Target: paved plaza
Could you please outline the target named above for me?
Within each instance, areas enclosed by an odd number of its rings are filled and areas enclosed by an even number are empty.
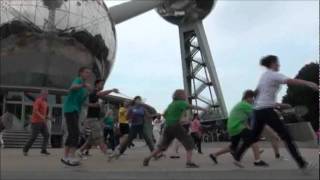
[[[200,165],[200,169],[188,169],[184,167],[185,163],[184,152],[182,149],[180,159],[174,160],[169,158],[172,150],[168,150],[166,158],[151,162],[149,167],[142,167],[142,159],[149,153],[143,143],[136,142],[137,146],[133,149],[127,151],[125,155],[118,160],[110,162],[107,161],[107,157],[103,155],[97,150],[92,150],[90,158],[82,161],[82,165],[78,167],[68,167],[60,163],[60,159],[62,155],[63,149],[49,149],[52,154],[47,157],[40,154],[38,149],[32,149],[27,157],[23,156],[21,149],[1,149],[1,180],[18,179],[43,180],[46,179],[60,179],[95,180],[99,179],[110,180],[118,180],[122,179],[135,180],[153,180],[168,179],[187,180],[196,179],[194,180],[233,179],[286,179],[295,180],[310,179],[314,180],[319,179],[319,160],[318,149],[305,147],[300,149],[308,161],[315,163],[315,168],[307,174],[304,174],[298,170],[295,164],[284,148],[280,151],[288,160],[275,160],[272,150],[267,144],[264,148],[263,159],[271,165],[267,168],[258,168],[253,166],[253,157],[250,149],[244,159],[245,169],[239,169],[232,164],[232,160],[229,154],[219,157],[219,165],[214,165],[208,157],[209,152],[217,150],[228,144],[224,143],[204,144],[204,155],[195,154],[194,159]]]

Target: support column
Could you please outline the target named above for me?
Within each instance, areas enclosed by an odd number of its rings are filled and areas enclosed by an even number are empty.
[[[206,120],[218,120],[227,118],[227,111],[225,103],[215,67],[206,36],[203,26],[202,21],[199,21],[194,23],[181,25],[179,27],[180,41],[183,75],[184,87],[187,92],[189,98],[189,102],[194,105],[213,110],[204,117],[209,119]]]

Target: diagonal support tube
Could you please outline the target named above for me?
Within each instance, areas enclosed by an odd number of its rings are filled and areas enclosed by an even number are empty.
[[[144,13],[157,7],[164,1],[160,0],[142,0],[144,1],[138,0],[134,0],[109,8],[109,12],[115,24],[119,24],[134,17]]]

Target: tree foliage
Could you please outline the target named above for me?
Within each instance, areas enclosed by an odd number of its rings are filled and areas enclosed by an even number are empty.
[[[307,121],[311,122],[312,126],[314,130],[318,130],[319,128],[319,92],[316,92],[310,88],[293,86],[289,86],[287,90],[287,94],[283,97],[283,103],[287,103],[293,106],[302,105],[307,107],[309,111],[305,116],[303,116],[304,120]],[[304,80],[311,81],[318,84],[319,86],[319,63],[312,63],[305,65],[298,73],[298,75],[294,78],[298,79],[302,79]]]

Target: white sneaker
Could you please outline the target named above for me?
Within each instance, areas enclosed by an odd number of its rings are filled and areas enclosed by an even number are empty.
[[[299,169],[301,170],[303,174],[309,174],[312,170],[316,168],[316,163],[314,162],[306,162],[307,164],[303,167]]]
[[[117,150],[116,150],[109,156],[108,160],[109,162],[113,160],[114,159],[118,159],[120,156],[120,152]]]
[[[80,165],[80,160],[77,158],[69,158],[69,163],[73,165]]]
[[[244,168],[244,165],[239,161],[234,161],[233,164],[238,167],[240,168]]]

